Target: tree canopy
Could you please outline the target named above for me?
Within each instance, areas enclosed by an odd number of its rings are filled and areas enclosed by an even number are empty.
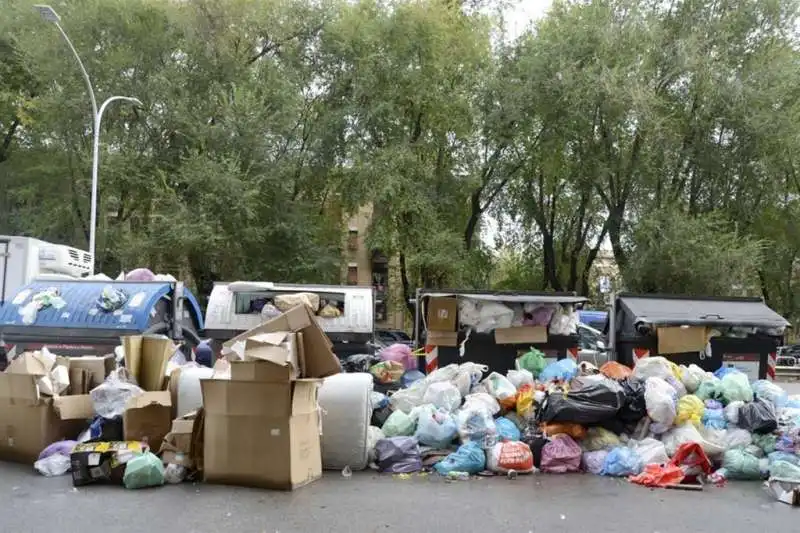
[[[340,280],[346,215],[367,204],[374,206],[368,245],[398,259],[406,295],[418,286],[495,287],[593,292],[593,265],[608,245],[622,273],[622,285],[631,290],[696,294],[758,294],[791,319],[800,315],[797,260],[800,255],[798,156],[800,152],[800,65],[796,34],[799,0],[556,0],[546,15],[516,36],[506,33],[501,2],[454,2],[446,0],[196,0],[77,0],[54,6],[89,71],[99,102],[112,95],[137,96],[144,108],[114,102],[103,118],[97,265],[106,272],[142,266],[187,276],[203,292],[216,280],[251,279],[320,283]],[[32,236],[85,248],[88,234],[92,123],[85,83],[68,47],[52,24],[42,20],[29,0],[5,0],[0,29],[0,233]]]

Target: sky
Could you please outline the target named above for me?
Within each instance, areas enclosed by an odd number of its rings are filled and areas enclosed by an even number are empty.
[[[551,4],[551,0],[518,0],[517,4],[507,10],[506,15],[509,33],[511,38],[518,36],[527,26],[531,22],[543,16]]]

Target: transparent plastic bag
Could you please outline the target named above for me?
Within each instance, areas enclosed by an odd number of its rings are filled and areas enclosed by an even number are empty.
[[[723,399],[725,403],[729,403],[733,401],[738,401],[749,402],[753,400],[753,391],[750,385],[747,375],[737,372],[729,372],[721,380],[721,390]]]
[[[669,460],[664,443],[654,438],[646,438],[639,441],[630,441],[629,446],[634,449],[641,460],[642,465],[653,464],[666,464]]]
[[[124,473],[123,482],[127,489],[136,489],[163,485],[165,481],[165,470],[162,461],[154,454],[146,451],[127,462]]]
[[[476,442],[485,448],[489,448],[495,444],[497,440],[497,427],[491,415],[487,412],[485,408],[478,406],[469,406],[465,405],[462,409],[458,411],[456,418],[458,425],[459,436],[463,442]]]
[[[145,392],[129,378],[127,370],[123,368],[119,368],[109,374],[105,381],[90,391],[90,395],[95,412],[103,418],[110,419],[121,416],[125,411],[129,400],[138,396]]]
[[[577,376],[579,370],[575,361],[570,358],[566,358],[553,362],[547,365],[539,374],[538,379],[543,382],[558,380],[568,381]]]
[[[781,409],[787,404],[789,397],[787,392],[778,385],[766,380],[757,380],[752,385],[752,389],[755,395],[772,403],[777,409]]]
[[[639,360],[636,364],[633,370],[633,377],[644,380],[653,377],[658,377],[665,380],[668,376],[674,376],[670,362],[663,357],[657,356],[652,357],[646,357]]]
[[[587,451],[582,454],[581,461],[581,468],[585,471],[592,474],[599,475],[601,472],[606,458],[609,453],[607,450],[601,449],[602,450],[591,451]]]
[[[724,452],[724,447],[719,443],[711,442],[702,435],[695,426],[690,423],[685,423],[683,425],[673,428],[661,435],[661,440],[664,444],[668,455],[673,457],[680,445],[689,442],[695,442],[701,445],[706,454],[710,456],[717,456]]]
[[[446,381],[432,383],[428,386],[423,398],[423,403],[433,405],[437,408],[443,409],[449,412],[455,411],[461,404],[462,397],[455,385]]]
[[[186,478],[188,474],[188,469],[184,465],[172,463],[166,465],[164,472],[164,481],[169,484],[178,484],[183,482]]]
[[[702,382],[706,377],[706,372],[696,364],[692,364],[687,367],[685,366],[681,366],[681,380],[686,389],[688,394],[694,394]]]
[[[376,459],[375,448],[377,442],[382,439],[386,438],[385,433],[379,427],[375,426],[369,426],[367,434],[367,441],[368,459],[369,463],[374,463]]]
[[[71,470],[71,464],[70,457],[59,453],[54,454],[38,460],[34,464],[34,468],[41,474],[47,477],[52,477],[64,475]]]
[[[673,387],[663,379],[656,377],[649,377],[645,383],[645,399],[648,416],[655,422],[667,426],[671,426],[677,414],[677,396]]]
[[[396,391],[389,396],[389,403],[392,408],[409,414],[414,408],[422,405],[424,397],[428,384],[426,380],[423,380],[412,383],[408,388]]]
[[[602,427],[589,427],[586,435],[582,442],[583,448],[588,451],[595,451],[604,449],[608,450],[617,446],[620,444],[620,440],[618,436],[612,432]]]
[[[745,403],[741,401],[734,401],[727,405],[724,409],[724,414],[726,421],[730,424],[734,425],[738,425],[739,419],[739,410]]]
[[[494,420],[497,430],[498,439],[502,441],[518,441],[521,437],[521,432],[514,422],[504,417],[500,417]]]
[[[634,449],[627,447],[618,447],[611,450],[606,457],[602,468],[601,475],[608,476],[621,477],[639,474],[643,467],[642,459],[638,455]]]
[[[518,389],[524,385],[529,385],[533,386],[535,383],[533,375],[530,371],[525,369],[515,370],[508,370],[507,376],[508,380]]]
[[[580,446],[569,436],[565,434],[555,436],[543,446],[542,451],[541,468],[542,472],[559,473],[578,472],[580,469],[580,465],[582,453]]]
[[[410,436],[414,434],[416,426],[414,418],[410,415],[398,410],[393,412],[388,418],[381,429],[387,437]]]
[[[432,405],[421,406],[417,426],[414,436],[418,439],[420,444],[437,448],[448,448],[458,434],[458,427],[455,420],[448,410],[438,409]]]
[[[731,428],[726,431],[724,442],[725,449],[744,448],[752,444],[752,437],[751,433],[744,429],[738,428]]]
[[[435,464],[434,468],[439,474],[446,475],[451,472],[465,472],[469,474],[476,474],[484,470],[486,466],[486,454],[479,444],[474,442],[466,442],[459,447],[456,451],[450,454],[441,461]]]
[[[515,386],[504,376],[496,372],[492,372],[483,382],[488,393],[495,398],[502,407],[511,408],[515,407],[517,390]]]
[[[485,409],[489,414],[493,416],[500,412],[501,408],[497,400],[489,394],[485,392],[480,392],[467,395],[462,409],[465,409],[477,407]]]

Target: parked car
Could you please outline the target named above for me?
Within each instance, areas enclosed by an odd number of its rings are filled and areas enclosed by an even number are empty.
[[[396,343],[405,344],[413,348],[413,341],[408,334],[401,330],[375,330],[375,343],[381,347],[385,347]]]
[[[578,323],[578,329],[579,343],[578,362],[587,362],[591,363],[599,368],[603,364],[609,360],[609,352],[606,339],[603,333],[596,329],[583,323]]]

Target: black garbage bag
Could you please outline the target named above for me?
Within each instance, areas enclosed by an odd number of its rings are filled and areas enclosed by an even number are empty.
[[[751,433],[764,434],[770,433],[776,430],[778,426],[777,415],[772,403],[764,399],[758,397],[752,402],[746,403],[739,408],[739,427],[750,431]]]
[[[527,424],[522,433],[520,441],[528,445],[532,452],[534,461],[534,465],[536,468],[540,468],[543,448],[549,440],[539,429],[535,423]]]
[[[540,411],[540,422],[571,422],[581,424],[596,424],[615,417],[624,405],[625,395],[622,388],[615,383],[607,382],[589,384],[579,390],[566,393],[554,393],[548,395]]]
[[[633,378],[630,378],[619,381],[625,396],[623,405],[618,414],[618,419],[628,424],[634,424],[646,416],[645,387],[645,383],[639,379]]]
[[[372,426],[382,427],[391,414],[393,410],[388,406],[380,408],[374,409],[372,414],[371,421]]]
[[[376,459],[376,463],[380,472],[403,473],[412,473],[422,470],[422,463],[417,439],[413,437],[402,437],[394,437],[378,440],[375,447]]]
[[[381,361],[381,359],[378,355],[370,354],[355,354],[346,357],[342,362],[342,368],[345,373],[356,373],[361,372],[368,373],[371,366]]]

